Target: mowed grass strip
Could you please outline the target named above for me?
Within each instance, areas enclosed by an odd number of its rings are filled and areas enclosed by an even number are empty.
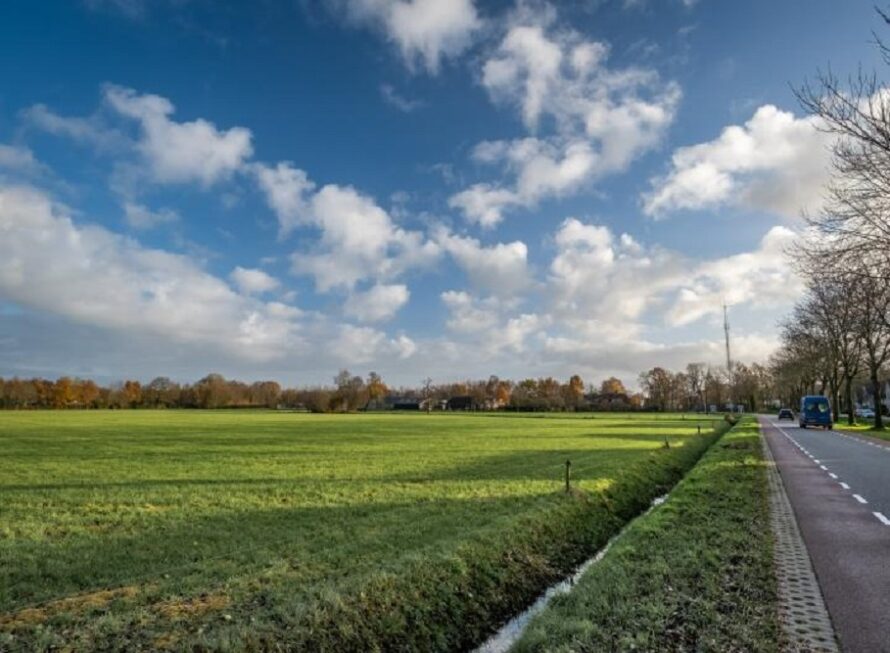
[[[569,594],[559,598],[531,623],[514,650],[519,652],[650,651],[770,652],[778,650],[777,587],[773,571],[772,542],[768,508],[768,489],[757,424],[752,418],[747,418],[721,439],[674,490],[666,503],[630,526],[600,562],[589,571]]]
[[[872,422],[864,421],[860,421],[853,425],[846,424],[846,417],[842,417],[844,421],[835,423],[834,430],[864,435],[883,440],[890,441],[890,431],[886,426],[880,430],[876,430]],[[885,422],[890,422],[890,419],[885,418]]]
[[[365,415],[319,416],[257,411],[123,411],[0,413],[0,444],[5,454],[0,486],[0,649],[41,650],[64,646],[74,649],[351,650],[452,650],[472,645],[596,548],[690,467],[713,438],[696,435],[699,423],[707,434],[713,422],[678,416],[614,415],[545,416],[455,415]],[[564,460],[572,459],[573,494],[562,492]]]

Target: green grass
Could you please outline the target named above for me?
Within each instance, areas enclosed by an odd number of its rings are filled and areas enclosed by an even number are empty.
[[[885,417],[885,424],[884,428],[880,430],[876,430],[872,421],[859,421],[853,425],[847,425],[846,418],[834,424],[834,430],[846,431],[854,433],[858,433],[885,440],[890,440],[890,431],[887,430],[886,424],[889,420]]]
[[[666,503],[630,526],[600,562],[584,575],[572,592],[556,600],[531,623],[515,651],[709,651],[713,652],[746,651],[770,652],[778,650],[777,591],[773,570],[766,478],[756,421],[746,417],[743,422],[720,440],[674,490]]]
[[[121,649],[455,650],[475,643],[600,545],[689,468],[714,437],[696,437],[698,423],[706,433],[713,423],[694,417],[635,415],[357,415],[327,416],[251,411],[0,412],[0,650]],[[564,460],[571,459],[574,493],[563,493]]]

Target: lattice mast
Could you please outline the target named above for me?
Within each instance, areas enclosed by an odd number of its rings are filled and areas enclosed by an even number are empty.
[[[726,361],[727,370],[730,375],[732,372],[732,364],[730,344],[730,329],[728,317],[728,312],[726,304],[724,302],[723,306],[725,339]]]

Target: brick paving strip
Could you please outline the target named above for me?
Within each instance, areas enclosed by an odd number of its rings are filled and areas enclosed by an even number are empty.
[[[775,561],[778,583],[780,624],[784,638],[784,651],[794,652],[834,653],[839,651],[837,640],[806,546],[803,540],[792,508],[769,447],[761,433],[761,443],[767,463],[771,522],[775,543]]]

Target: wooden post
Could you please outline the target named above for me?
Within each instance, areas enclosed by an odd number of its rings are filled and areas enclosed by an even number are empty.
[[[701,427],[700,423],[697,427],[698,433],[698,435],[701,435]]]
[[[570,473],[571,461],[567,460],[565,464],[565,489],[566,493],[570,492]]]

